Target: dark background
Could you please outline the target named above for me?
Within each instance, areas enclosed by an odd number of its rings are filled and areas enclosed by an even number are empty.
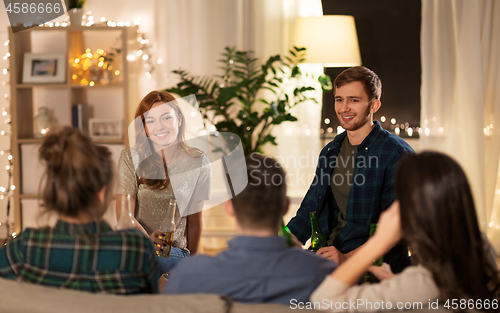
[[[388,119],[381,125],[387,129],[391,129],[390,119],[395,117],[398,125],[409,123],[410,127],[417,127],[420,123],[420,97],[421,75],[420,48],[421,0],[322,0],[323,10],[323,15],[352,15],[355,20],[362,61],[362,65],[374,71],[382,81],[383,90],[381,99],[382,105],[379,111],[375,115],[374,119],[380,121],[380,116],[384,116]],[[339,123],[334,110],[334,94],[330,92],[324,96],[321,128],[326,132],[328,127],[332,127],[334,133]],[[336,76],[347,68],[326,68],[325,72],[334,80]],[[324,121],[328,117],[332,122],[327,126]],[[402,131],[402,138],[407,133]]]

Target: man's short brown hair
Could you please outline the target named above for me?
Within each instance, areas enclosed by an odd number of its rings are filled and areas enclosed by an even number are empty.
[[[382,91],[382,84],[379,78],[376,73],[367,68],[363,66],[356,66],[343,71],[342,73],[338,75],[334,81],[334,86],[337,88],[341,87],[349,83],[358,81],[362,83],[364,87],[370,101],[375,99],[380,100]]]
[[[286,203],[286,173],[280,164],[273,158],[268,156],[264,156],[256,153],[253,153],[246,158],[246,164],[248,184],[244,190],[232,199],[233,208],[238,222],[243,228],[252,229],[275,229],[279,224],[280,219],[282,218]]]

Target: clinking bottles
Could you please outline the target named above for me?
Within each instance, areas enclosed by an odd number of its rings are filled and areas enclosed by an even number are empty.
[[[326,246],[326,238],[322,231],[321,231],[318,220],[316,214],[316,212],[310,212],[311,227],[312,231],[311,238],[311,245],[310,249],[311,249],[315,252],[319,249]]]
[[[370,272],[366,272],[365,277],[365,283],[367,284],[376,283],[380,281]],[[372,237],[375,232],[377,227],[377,223],[371,223],[370,226],[370,237]],[[383,264],[383,257],[381,257],[378,259],[373,261],[373,265],[380,266]]]

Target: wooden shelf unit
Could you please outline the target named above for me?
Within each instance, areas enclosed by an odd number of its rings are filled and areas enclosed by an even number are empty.
[[[89,118],[123,118],[123,138],[119,140],[110,140],[102,139],[94,141],[102,144],[121,145],[128,147],[127,128],[132,119],[132,109],[136,107],[138,102],[138,73],[140,69],[140,61],[127,61],[126,56],[137,48],[137,27],[117,27],[99,26],[83,27],[34,27],[14,34],[9,26],[8,32],[10,43],[10,70],[12,137],[13,173],[16,187],[14,191],[14,231],[18,233],[22,230],[22,208],[21,199],[38,199],[38,195],[32,192],[22,193],[23,187],[22,175],[23,171],[30,171],[30,168],[22,168],[22,160],[21,147],[26,144],[40,144],[42,139],[34,137],[34,118],[37,114],[35,110],[37,106],[47,106],[56,116],[55,126],[72,125],[71,111],[72,106],[81,103],[89,104]],[[70,60],[82,55],[88,47],[93,52],[98,48],[107,51],[111,48],[121,48],[121,54],[113,61],[113,67],[120,69],[119,77],[114,77],[116,81],[106,85],[84,86],[73,83],[71,70],[72,64]],[[24,84],[22,79],[24,55],[30,53],[65,53],[67,61],[65,82],[52,84],[34,83]],[[44,38],[56,38],[53,45],[44,42]],[[104,97],[113,98],[113,101],[103,102],[98,101]],[[109,46],[114,38],[115,45]],[[35,169],[40,164],[32,164]]]

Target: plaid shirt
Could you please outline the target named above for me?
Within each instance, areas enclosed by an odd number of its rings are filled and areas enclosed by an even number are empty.
[[[393,181],[394,174],[397,163],[402,156],[407,153],[413,153],[413,149],[401,138],[382,129],[379,122],[375,122],[375,125],[370,133],[357,148],[356,163],[352,185],[350,191],[346,214],[347,223],[335,239],[333,245],[343,253],[348,253],[365,243],[369,237],[370,223],[377,223],[380,213],[389,207],[394,200]],[[332,172],[336,164],[341,145],[347,134],[343,132],[324,147],[320,154],[315,177],[296,215],[287,225],[295,236],[304,243],[311,235],[311,225],[309,215],[310,211],[316,211],[320,214],[318,218],[321,229],[327,238],[337,224],[339,209],[332,194],[330,184]],[[354,184],[357,178],[359,185]]]
[[[48,227],[37,229],[29,228],[0,248],[0,276],[19,281],[86,291],[120,294],[141,293],[158,293],[158,277],[155,250],[151,241],[137,230],[113,231],[107,223],[103,221],[84,224],[71,224],[59,220],[53,229]]]

